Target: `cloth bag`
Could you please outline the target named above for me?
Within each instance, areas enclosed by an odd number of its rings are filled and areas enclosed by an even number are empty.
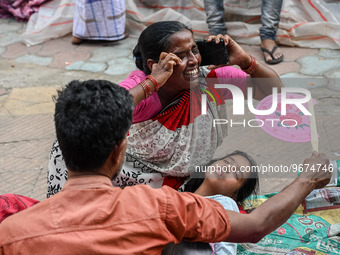
[[[28,46],[36,45],[48,40],[57,38],[68,34],[72,32],[74,12],[74,0],[53,0],[39,7],[39,12],[35,13],[31,16],[27,25],[26,31],[21,35],[23,42]]]

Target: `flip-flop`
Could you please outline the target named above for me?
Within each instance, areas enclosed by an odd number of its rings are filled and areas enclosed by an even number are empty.
[[[267,50],[269,49],[263,48],[261,47],[262,52],[266,52],[267,53],[271,56],[272,60],[267,61],[265,57],[264,55],[264,58],[265,62],[268,64],[275,64],[279,63],[283,61],[284,57],[283,55],[279,58],[275,59],[273,55],[276,50],[278,47],[279,46],[275,45],[272,50],[272,51]]]

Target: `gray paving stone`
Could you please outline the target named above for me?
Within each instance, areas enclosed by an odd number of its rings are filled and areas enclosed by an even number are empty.
[[[322,75],[327,72],[331,70],[340,68],[340,59],[329,59],[318,56],[312,55],[314,56],[306,56],[299,59],[298,61],[301,65],[302,66],[300,72],[306,75],[317,76]]]
[[[322,76],[311,77],[300,73],[288,73],[280,76],[281,79],[283,83],[286,87],[297,87],[301,88],[310,89],[325,86],[328,84],[328,79]]]
[[[339,69],[330,71],[331,72],[327,72],[324,76],[331,79],[335,79],[335,78],[339,79],[340,82],[340,67]]]
[[[331,90],[338,91],[340,91],[340,70],[335,70],[327,73],[325,75],[329,80],[329,82],[327,88]]]
[[[9,23],[9,19],[3,18],[4,19],[0,19],[0,24],[8,24]]]
[[[119,58],[121,59],[116,59],[108,62],[109,66],[108,69],[104,72],[105,74],[114,75],[120,75],[124,74],[129,73],[134,70],[136,70],[136,67],[134,63],[131,59],[127,58]]]
[[[0,96],[2,96],[8,94],[8,92],[6,90],[2,89],[0,89]]]
[[[85,63],[85,61],[79,61],[75,62],[65,67],[66,70],[81,70],[81,68]]]
[[[114,47],[109,47],[99,48],[95,49],[92,53],[93,56],[89,59],[89,61],[94,62],[107,62],[117,58],[130,56],[132,50],[128,49],[117,48],[113,46]]]
[[[38,179],[41,172],[41,170],[39,169],[27,169],[23,171],[18,170],[4,174],[3,175],[4,180],[3,183],[4,185],[0,187],[0,194],[9,193],[13,193],[23,195],[37,199],[39,198],[33,197],[31,196],[34,188],[34,183],[36,183]]]
[[[334,144],[334,149],[336,146],[337,150],[333,150],[332,146],[322,146],[324,149],[334,151],[340,151],[338,135],[339,131],[340,111],[340,91],[334,91],[326,89],[332,93],[326,97],[322,97],[317,94],[313,97],[317,102],[314,108],[315,113],[318,118],[322,116],[324,118],[328,117],[329,118],[326,122],[325,120],[323,125],[324,125],[326,130],[332,129],[336,130],[332,134],[327,137],[329,137],[328,141],[322,141],[324,142]],[[324,139],[320,137],[320,142]],[[325,155],[330,155],[329,153]]]
[[[319,56],[327,58],[340,58],[340,50],[330,49],[320,49],[319,54]]]
[[[88,71],[96,73],[98,72],[102,72],[106,69],[107,65],[104,63],[84,63],[84,65],[82,65],[81,70],[84,71]]]
[[[124,58],[119,58],[111,60],[107,62],[110,65],[108,66],[119,65],[117,64],[123,65],[127,65],[131,64],[131,59],[127,57],[122,57]]]
[[[41,201],[42,200],[46,199],[47,183],[47,164],[46,167],[42,169],[41,168],[41,172],[34,186],[34,188],[32,191],[31,197]]]
[[[0,55],[4,53],[6,50],[6,48],[4,47],[0,47]]]
[[[16,62],[23,63],[30,63],[42,66],[47,66],[52,63],[53,59],[54,58],[48,57],[41,57],[33,55],[27,55],[19,57],[16,60]]]
[[[11,32],[18,31],[22,29],[22,25],[19,23],[10,23],[6,24],[0,24],[0,34],[7,34],[5,33]]]
[[[130,37],[128,39],[119,41],[115,43],[114,47],[119,48],[129,49],[133,50],[136,45],[138,42],[138,38],[134,38]]]
[[[10,32],[5,34],[0,34],[0,46],[6,46],[17,42],[21,42],[22,41],[19,34],[18,33]]]

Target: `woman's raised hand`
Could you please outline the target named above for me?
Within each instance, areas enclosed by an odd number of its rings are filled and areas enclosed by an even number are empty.
[[[152,65],[151,71],[151,75],[156,79],[160,87],[164,85],[170,76],[172,75],[174,66],[180,63],[181,59],[177,56],[175,54],[171,53],[162,52],[160,55],[158,63],[154,62]]]
[[[225,64],[228,65],[237,65],[241,67],[242,68],[246,68],[250,66],[251,60],[250,56],[243,50],[241,46],[236,43],[232,38],[227,35],[218,34],[217,36],[213,35],[210,35],[207,39],[207,41],[210,41],[215,40],[216,43],[220,43],[220,41],[222,38],[227,48],[229,56],[229,62]],[[221,66],[214,66],[212,65],[208,67],[210,69],[219,67]]]

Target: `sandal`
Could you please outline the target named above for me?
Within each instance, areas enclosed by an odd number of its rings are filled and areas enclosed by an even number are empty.
[[[266,52],[267,53],[271,56],[272,60],[266,60],[265,55],[264,57],[264,61],[268,64],[275,64],[279,63],[283,61],[284,57],[283,55],[279,58],[275,59],[273,55],[276,50],[278,47],[279,46],[275,45],[272,50],[272,51],[267,50],[269,49],[263,48],[261,47],[262,52]]]

